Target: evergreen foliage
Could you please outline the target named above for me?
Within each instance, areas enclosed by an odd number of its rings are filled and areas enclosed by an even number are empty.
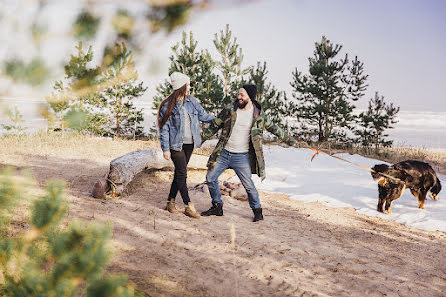
[[[192,5],[192,1],[181,1],[175,2],[168,4],[153,5],[148,16],[147,16],[150,22],[152,32],[157,32],[162,29],[166,29],[168,33],[183,25],[188,21]]]
[[[256,99],[261,105],[263,111],[273,123],[277,124],[283,128],[287,128],[287,124],[286,117],[289,113],[289,104],[284,91],[279,91],[267,78],[268,71],[266,62],[257,62],[256,67],[251,68],[249,74],[247,83],[254,84],[257,86],[257,94]]]
[[[353,110],[355,107],[353,103],[362,97],[367,87],[366,82],[368,75],[364,74],[363,63],[356,58],[350,62],[347,54],[342,58],[336,59],[343,46],[331,42],[324,36],[320,42],[315,44],[314,56],[309,58],[309,74],[305,75],[296,69],[293,73],[293,79],[291,84],[295,101],[291,106],[291,113],[301,125],[301,131],[294,127],[295,134],[307,133],[307,140],[316,140],[320,142],[332,141],[345,143],[349,141],[347,134],[354,122]]]
[[[119,41],[124,42],[128,44],[132,43],[132,32],[134,28],[135,19],[134,21],[134,19],[128,11],[124,9],[120,9],[114,17],[112,21],[113,28],[114,28],[118,35],[117,37]]]
[[[11,124],[1,124],[2,128],[15,134],[22,132],[22,131],[26,129],[20,125],[26,121],[23,120],[23,116],[18,110],[17,106],[13,106],[15,107],[10,107],[5,110],[5,113],[10,123]]]
[[[343,46],[331,43],[325,36],[320,42],[316,43],[313,57],[309,57],[309,74],[305,75],[296,69],[293,73],[292,85],[294,101],[289,99],[284,91],[278,90],[268,79],[267,62],[257,62],[256,67],[242,68],[243,55],[240,46],[227,25],[225,29],[214,35],[214,44],[219,56],[218,62],[212,58],[208,51],[198,50],[198,43],[193,37],[193,32],[187,33],[183,32],[182,40],[172,48],[173,53],[170,57],[169,75],[175,71],[184,73],[191,78],[191,93],[199,100],[206,111],[216,114],[231,103],[237,97],[238,91],[244,84],[251,83],[256,84],[258,91],[256,100],[262,105],[263,110],[274,123],[290,131],[296,136],[307,141],[328,142],[339,144],[344,147],[353,145],[358,139],[353,138],[353,134],[360,135],[355,126],[359,122],[354,114],[355,102],[362,98],[368,86],[366,82],[368,77],[364,70],[364,64],[356,57],[352,60],[348,59],[348,54],[338,59]],[[161,101],[173,92],[168,80],[157,86],[152,108],[155,115]],[[379,145],[391,145],[391,142],[380,139]],[[152,136],[158,132],[155,126],[151,130]],[[371,133],[369,128],[363,128],[364,133]],[[298,123],[293,125],[289,124],[290,119]],[[395,113],[391,107],[390,113]],[[363,140],[362,144],[369,145]],[[386,128],[392,128],[389,124]]]
[[[181,72],[189,76],[191,80],[191,94],[200,100],[201,104],[206,111],[211,113],[216,114],[229,104],[237,95],[238,90],[243,81],[242,75],[249,73],[250,69],[243,69],[241,65],[243,58],[242,51],[237,42],[236,38],[232,38],[232,33],[227,25],[225,31],[220,31],[220,35],[215,34],[214,44],[220,56],[221,60],[217,62],[213,60],[211,56],[207,50],[198,51],[197,47],[198,43],[193,37],[193,32],[187,33],[183,32],[182,41],[171,48],[174,54],[170,56],[171,64],[169,68],[169,75],[176,71]],[[161,101],[169,95],[172,91],[170,84],[167,80],[157,87],[157,94],[154,98],[153,109],[157,110]]]
[[[216,115],[233,100],[229,96],[225,96],[224,89],[223,81],[221,77],[216,72],[216,64],[207,50],[202,53],[202,57],[197,74],[197,83],[195,84],[194,95],[200,100],[201,104],[206,111],[215,115]]]
[[[5,168],[0,171],[0,246],[2,245],[1,240],[7,233],[7,228],[11,218],[11,214],[13,209],[24,197],[24,193],[21,189],[23,184],[25,184],[23,180],[19,179],[14,179],[12,176],[12,170],[9,168]],[[0,262],[2,257],[0,253]],[[1,274],[0,279],[1,281]]]
[[[50,71],[47,67],[42,59],[38,58],[33,58],[28,64],[18,59],[14,59],[5,61],[3,65],[3,71],[4,75],[8,76],[16,81],[27,84],[34,87],[42,85],[45,82],[49,75]]]
[[[159,107],[162,101],[168,97],[173,91],[171,84],[168,80],[165,80],[164,83],[160,84],[156,87],[156,94],[153,98],[152,107],[153,111],[153,115],[157,115]]]
[[[5,297],[60,296],[130,297],[135,295],[134,288],[127,285],[127,277],[119,276],[104,276],[104,271],[110,260],[108,245],[111,235],[110,227],[95,225],[87,225],[79,221],[72,221],[65,227],[61,227],[61,222],[65,220],[68,208],[64,195],[64,184],[59,181],[48,182],[44,195],[33,202],[29,221],[30,229],[22,233],[12,236],[9,230],[9,223],[2,218],[0,226],[0,288],[0,295]],[[1,217],[11,216],[15,205],[25,197],[27,184],[19,178],[12,176],[11,170],[0,172],[0,207]]]
[[[232,32],[229,28],[229,24],[227,24],[225,30],[221,30],[219,33],[215,33],[213,42],[216,49],[220,55],[220,60],[215,63],[222,76],[224,85],[224,93],[226,97],[234,98],[234,95],[238,92],[238,88],[234,91],[233,87],[241,84],[237,81],[244,75],[249,73],[250,69],[248,68],[242,68],[243,56],[242,50],[239,45],[236,37],[232,38]]]
[[[142,136],[143,128],[140,124],[143,120],[142,110],[134,106],[133,99],[142,95],[146,91],[141,82],[137,82],[137,74],[131,52],[124,44],[116,45],[113,51],[104,61],[103,65],[90,68],[86,65],[94,59],[91,46],[85,54],[81,41],[77,47],[77,55],[72,55],[70,61],[65,67],[65,78],[67,85],[60,81],[56,82],[54,88],[55,92],[47,100],[52,111],[43,114],[55,128],[63,130],[69,122],[71,128],[78,131],[84,131],[98,135],[107,136]]]
[[[177,71],[188,75],[190,79],[191,91],[191,95],[198,99],[205,110],[217,114],[226,102],[223,100],[217,100],[224,97],[222,82],[219,76],[214,73],[215,65],[208,51],[199,51],[197,47],[198,43],[194,38],[192,32],[189,33],[183,32],[182,38],[181,42],[172,47],[173,54],[169,58],[171,62],[168,72],[169,75]],[[157,86],[152,106],[154,115],[156,115],[160,103],[172,93],[172,88],[170,83],[167,79],[165,82]],[[156,134],[156,127],[152,127],[151,133]]]
[[[114,57],[105,74],[104,78],[110,85],[103,91],[99,95],[101,102],[105,102],[105,105],[108,109],[110,117],[109,119],[113,124],[113,128],[106,134],[117,136],[143,136],[143,128],[140,124],[143,120],[142,109],[137,109],[134,105],[133,100],[142,95],[148,89],[144,87],[142,82],[136,82],[137,74],[131,52],[126,47],[124,43],[115,47]]]
[[[125,43],[129,49],[138,51],[139,49],[135,41],[133,30],[134,30],[135,19],[128,10],[124,9],[119,9],[113,17],[111,23],[112,27],[114,31],[113,37],[111,37],[104,48],[103,55],[103,65],[109,65],[114,57],[114,53],[116,45],[117,44]]]
[[[101,70],[100,67],[89,68],[87,64],[93,60],[93,53],[90,46],[85,53],[81,41],[76,47],[77,51],[77,55],[71,55],[70,61],[64,66],[65,72],[65,78],[66,84],[62,81],[56,81],[54,87],[55,92],[46,98],[51,110],[43,110],[42,114],[48,121],[49,129],[60,130],[64,131],[67,127],[67,121],[71,121],[67,114],[71,115],[79,113],[84,113],[88,119],[82,122],[78,122],[73,126],[77,127],[81,127],[96,134],[100,134],[100,129],[96,129],[95,125],[90,126],[89,123],[97,122],[93,119],[105,119],[105,113],[90,114],[88,110],[91,105],[93,107],[101,103],[95,95],[97,91],[97,86],[101,81],[100,74]]]
[[[368,148],[373,145],[376,150],[380,147],[389,147],[392,145],[393,141],[386,139],[389,135],[384,133],[385,130],[393,128],[393,124],[397,123],[396,116],[399,111],[399,107],[395,107],[392,102],[389,104],[384,101],[384,96],[379,96],[377,91],[374,98],[370,99],[367,110],[360,113],[357,120],[359,127],[355,132],[362,146]]]
[[[96,35],[99,26],[100,18],[93,15],[89,9],[86,8],[80,12],[75,21],[73,25],[73,34],[76,38],[81,39],[88,40],[93,39]]]

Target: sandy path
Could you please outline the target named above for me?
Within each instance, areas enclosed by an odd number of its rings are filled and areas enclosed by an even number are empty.
[[[251,223],[252,213],[247,202],[225,198],[224,217],[203,217],[198,220],[189,218],[182,214],[173,215],[164,210],[165,201],[172,175],[171,171],[156,171],[143,173],[133,182],[126,197],[113,200],[96,200],[85,194],[91,190],[96,178],[105,174],[108,170],[106,162],[96,163],[89,160],[75,160],[26,156],[26,162],[41,186],[50,178],[62,178],[67,181],[71,216],[91,221],[110,222],[114,225],[113,237],[114,259],[108,271],[126,273],[137,286],[149,296],[446,296],[446,233],[419,230],[381,219],[357,214],[352,208],[330,208],[317,203],[304,203],[288,199],[285,195],[260,194],[266,220],[258,223]],[[190,192],[198,212],[207,209],[210,205],[209,194],[200,192]],[[189,185],[203,181],[205,171],[191,171]],[[233,245],[231,231],[233,225],[235,239]]]

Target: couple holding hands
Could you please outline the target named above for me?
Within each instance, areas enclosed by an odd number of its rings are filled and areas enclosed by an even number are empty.
[[[223,109],[216,117],[207,113],[200,104],[197,99],[190,95],[190,78],[184,74],[175,71],[170,77],[173,91],[160,105],[157,118],[160,135],[160,140],[164,158],[168,160],[172,159],[175,169],[173,179],[168,197],[167,210],[172,213],[179,212],[175,207],[175,199],[179,191],[185,205],[185,215],[195,218],[200,217],[190,199],[187,187],[187,165],[195,147],[200,147],[202,143],[210,138],[221,129],[219,141],[209,159],[207,164],[208,168],[206,179],[213,205],[207,211],[201,212],[201,216],[223,216],[223,203],[218,178],[227,169],[232,168],[239,178],[247,193],[249,204],[254,214],[254,222],[263,220],[262,209],[257,191],[251,177],[252,172],[256,174],[263,180],[265,176],[265,168],[262,147],[263,133],[265,129],[290,145],[295,145],[296,141],[289,137],[288,133],[271,122],[263,112],[260,104],[256,101],[257,87],[251,84],[245,85],[239,89],[238,98],[229,106]],[[211,122],[209,127],[202,132],[200,122]]]

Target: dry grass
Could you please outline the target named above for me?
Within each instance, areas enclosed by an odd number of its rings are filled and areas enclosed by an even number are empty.
[[[393,148],[389,148],[381,149],[377,152],[373,151],[368,153],[363,150],[359,149],[358,152],[366,155],[370,155],[379,158],[384,158],[388,160],[393,162],[397,162],[408,159],[425,160],[433,163],[446,164],[446,150],[442,151],[433,151],[421,148],[414,148],[398,147]]]
[[[10,158],[17,158],[21,156],[34,156],[53,157],[75,159],[87,159],[94,160],[98,162],[108,162],[112,159],[132,151],[150,148],[159,148],[159,142],[155,141],[143,141],[141,140],[133,141],[121,139],[115,139],[99,138],[76,134],[63,134],[41,132],[36,134],[8,135],[4,135],[0,136],[0,161],[6,161]]]
[[[423,148],[403,147],[385,148],[381,148],[377,150],[373,149],[367,149],[360,147],[356,147],[348,149],[343,149],[328,143],[324,143],[322,144],[313,144],[309,146],[325,151],[330,154],[341,153],[357,154],[362,156],[387,162],[393,164],[405,160],[417,160],[429,163],[436,171],[442,174],[446,174],[446,149],[442,150],[430,150]],[[281,145],[277,142],[267,142],[270,144]],[[305,147],[308,145],[300,144],[297,147]]]
[[[417,160],[429,163],[438,173],[446,174],[446,150],[440,151],[433,151],[422,148],[420,148],[394,147],[396,148],[382,148],[377,151],[373,150],[367,151],[363,149],[358,148],[351,151],[351,153],[355,153],[368,157],[377,159],[391,163],[396,163],[405,160]]]
[[[100,138],[76,134],[65,134],[41,132],[36,134],[18,135],[4,135],[0,136],[0,161],[6,162],[12,158],[16,160],[22,156],[35,156],[52,157],[76,159],[89,159],[101,163],[108,163],[113,159],[132,151],[151,148],[160,148],[159,140],[135,140]],[[363,156],[373,158],[391,163],[395,163],[404,160],[411,159],[418,160],[430,163],[436,171],[446,174],[446,150],[440,151],[433,151],[421,148],[406,148],[402,147],[392,148],[382,148],[377,151],[373,150],[365,150],[361,148],[355,148],[348,150],[331,149],[330,147],[321,146],[320,148],[327,152],[332,153],[347,152],[353,154],[359,154]],[[194,153],[209,156],[213,150],[215,146],[209,146],[194,150]]]
[[[129,152],[139,150],[151,148],[160,148],[159,140],[135,140],[137,141],[122,139],[101,138],[77,134],[66,134],[41,132],[36,134],[4,135],[0,135],[0,162],[7,163],[12,157],[17,164],[17,159],[26,156],[34,156],[51,157],[75,159],[88,159],[100,163],[108,163],[113,159]],[[214,147],[207,147],[202,149],[196,149],[194,153],[209,156]]]
[[[422,148],[403,147],[385,148],[381,148],[377,150],[373,149],[365,149],[361,147],[357,147],[349,149],[334,149],[324,146],[323,145],[320,149],[330,154],[339,153],[357,154],[362,156],[387,162],[391,164],[406,160],[416,160],[429,163],[438,173],[446,174],[446,150],[441,150],[435,151]]]

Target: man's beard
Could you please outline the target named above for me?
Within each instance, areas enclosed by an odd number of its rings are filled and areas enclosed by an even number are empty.
[[[248,102],[244,100],[243,100],[241,103],[239,99],[239,108],[243,109],[247,104]]]

